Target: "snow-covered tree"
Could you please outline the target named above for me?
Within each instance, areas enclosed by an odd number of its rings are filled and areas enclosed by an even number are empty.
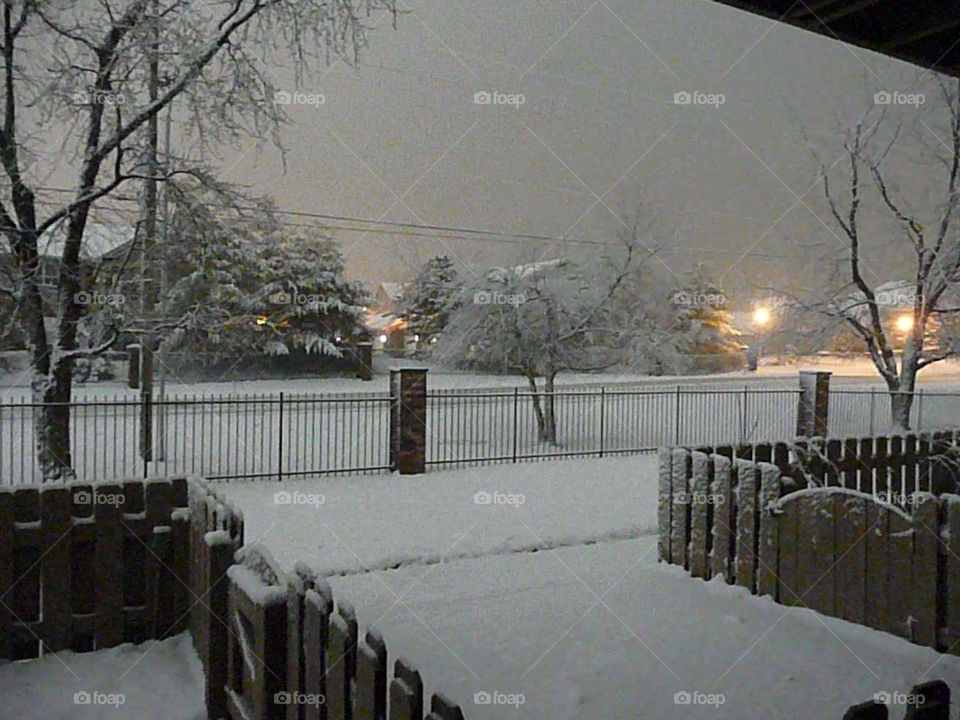
[[[960,211],[960,81],[936,77],[921,114],[916,108],[900,108],[898,116],[886,106],[869,108],[842,136],[842,163],[821,162],[820,174],[829,217],[842,244],[830,240],[830,248],[842,247],[841,254],[824,265],[827,283],[797,301],[831,321],[823,324],[832,329],[842,323],[858,337],[889,390],[893,423],[908,430],[917,376],[923,368],[960,353],[960,339],[949,333],[935,333],[936,325],[951,327],[946,319],[960,312],[960,250],[957,227]],[[890,259],[895,259],[897,278],[877,276],[876,268],[891,266]],[[891,287],[897,296],[898,315],[888,312]]]
[[[265,329],[264,353],[284,356],[297,349],[306,353],[342,357],[344,345],[366,339],[364,324],[364,306],[369,298],[362,284],[345,280],[343,258],[334,242],[325,236],[309,236],[302,234],[284,235],[272,242],[263,244],[255,259],[260,268],[262,314],[259,327]]]
[[[672,295],[672,303],[677,313],[668,333],[670,343],[685,366],[685,370],[699,372],[717,372],[735,369],[743,366],[744,360],[743,346],[737,338],[739,333],[733,328],[733,314],[728,310],[729,301],[724,289],[710,277],[702,265],[692,273],[690,278]]]
[[[409,331],[419,336],[420,347],[429,347],[432,341],[437,338],[447,325],[451,314],[458,308],[462,300],[463,286],[453,261],[447,255],[439,255],[428,260],[421,268],[406,294],[402,314],[408,325]]]
[[[352,63],[365,43],[371,10],[394,13],[393,0],[240,0],[213,3],[199,0],[10,0],[2,5],[2,113],[0,117],[0,171],[5,179],[0,199],[0,225],[17,261],[16,285],[3,290],[16,296],[18,318],[30,345],[33,397],[44,406],[37,414],[35,433],[39,465],[46,480],[72,476],[69,406],[75,360],[105,350],[120,336],[118,330],[97,347],[81,347],[77,339],[84,307],[75,298],[85,289],[81,261],[88,221],[98,202],[126,189],[130,182],[153,177],[161,181],[191,171],[194,163],[187,158],[167,158],[163,168],[146,161],[149,131],[159,115],[180,97],[190,109],[182,131],[192,136],[191,156],[221,157],[220,143],[250,138],[278,137],[277,129],[284,118],[284,104],[272,101],[278,90],[273,79],[279,58],[290,57],[300,79],[304,70],[335,57]],[[56,298],[56,327],[48,340],[38,274],[38,240],[47,229],[60,222],[67,224]],[[40,160],[76,171],[70,196],[44,194],[45,168]],[[155,65],[160,83],[149,83],[148,66]]]
[[[555,392],[555,381],[560,372],[594,372],[613,366],[624,359],[624,334],[630,330],[621,323],[615,310],[617,297],[637,263],[637,236],[625,234],[620,252],[607,254],[593,262],[578,262],[568,258],[557,258],[493,270],[468,290],[462,307],[453,314],[440,347],[442,355],[463,366],[521,373],[528,382],[541,440],[554,445],[558,443]]]

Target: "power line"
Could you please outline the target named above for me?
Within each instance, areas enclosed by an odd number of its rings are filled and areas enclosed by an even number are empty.
[[[278,215],[317,220],[323,223],[304,223],[286,222],[286,226],[401,237],[414,237],[426,239],[463,241],[472,240],[517,245],[519,240],[607,247],[613,247],[614,243],[583,238],[526,233],[520,233],[434,224],[391,221],[363,217],[277,208],[272,211]],[[657,248],[660,254],[685,254],[743,256],[743,251],[683,246]],[[745,256],[760,258],[798,261],[805,260],[804,256],[750,251]],[[40,190],[59,192],[75,192],[67,188],[41,187]],[[256,206],[235,206],[237,210],[256,211]],[[253,221],[254,218],[232,217],[233,222]],[[121,199],[115,197],[108,200],[117,201]]]

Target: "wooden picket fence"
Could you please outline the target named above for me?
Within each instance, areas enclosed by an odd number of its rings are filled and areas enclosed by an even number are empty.
[[[187,482],[183,478],[98,484],[61,484],[36,487],[0,488],[0,659],[23,660],[66,649],[82,652],[171,635],[185,630],[188,601],[189,515],[186,510]]]
[[[801,606],[888,632],[930,647],[960,655],[960,495],[915,491],[904,507],[884,501],[871,493],[837,485],[797,487],[795,479],[785,477],[777,465],[681,448],[663,451],[660,458],[659,551],[661,560],[687,568],[693,576],[706,579],[716,576],[787,605]]]
[[[799,438],[792,442],[761,443],[744,445],[698,446],[689,448],[709,455],[715,453],[733,459],[771,463],[780,470],[786,490],[811,486],[842,486],[885,498],[895,504],[905,504],[914,491],[928,491],[937,495],[960,492],[960,430],[926,432],[891,436],[845,438]]]

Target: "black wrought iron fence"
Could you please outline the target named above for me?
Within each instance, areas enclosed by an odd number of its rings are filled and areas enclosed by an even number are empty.
[[[79,480],[93,481],[123,477],[195,474],[214,479],[299,477],[390,470],[390,395],[385,393],[175,396],[151,404],[152,435],[146,460],[141,439],[143,407],[139,398],[121,397],[82,400],[70,404],[72,465]],[[427,398],[426,465],[436,467],[653,452],[659,447],[742,444],[789,439],[795,434],[799,390],[746,387],[735,388],[645,387],[634,385],[566,386],[549,395],[519,388],[430,390]],[[24,400],[0,400],[0,485],[30,484],[42,480],[36,457],[35,421],[43,406]],[[891,431],[889,395],[882,389],[833,388],[830,395],[829,434],[835,437],[868,436]],[[911,427],[917,431],[960,426],[960,392],[917,392],[913,405]],[[547,433],[538,419],[535,398],[544,413],[552,402],[555,431]]]
[[[94,481],[117,477],[199,475],[212,479],[295,477],[389,469],[389,395],[349,394],[314,395],[281,393],[272,395],[173,396],[150,404],[152,435],[145,458],[142,441],[143,403],[138,399],[115,397],[70,403],[71,463],[78,480]],[[37,483],[43,478],[36,457],[35,423],[43,405],[24,400],[0,402],[0,485]]]
[[[615,386],[567,389],[539,394],[520,389],[489,391],[465,390],[434,390],[428,397],[427,465],[461,465],[519,461],[563,457],[582,457],[651,452],[666,445],[738,442],[745,443],[791,437],[795,431],[799,391],[749,388],[699,390],[682,388],[662,389],[619,388]],[[555,432],[542,431],[545,424],[538,417],[537,404],[544,415],[552,401]]]

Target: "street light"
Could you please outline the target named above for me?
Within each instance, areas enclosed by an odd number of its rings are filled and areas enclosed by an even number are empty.
[[[760,327],[763,327],[769,324],[772,318],[770,310],[764,307],[757,307],[753,314],[753,320],[754,324]]]
[[[908,333],[914,328],[914,318],[912,314],[905,313],[897,317],[895,324],[897,330],[903,333]]]

